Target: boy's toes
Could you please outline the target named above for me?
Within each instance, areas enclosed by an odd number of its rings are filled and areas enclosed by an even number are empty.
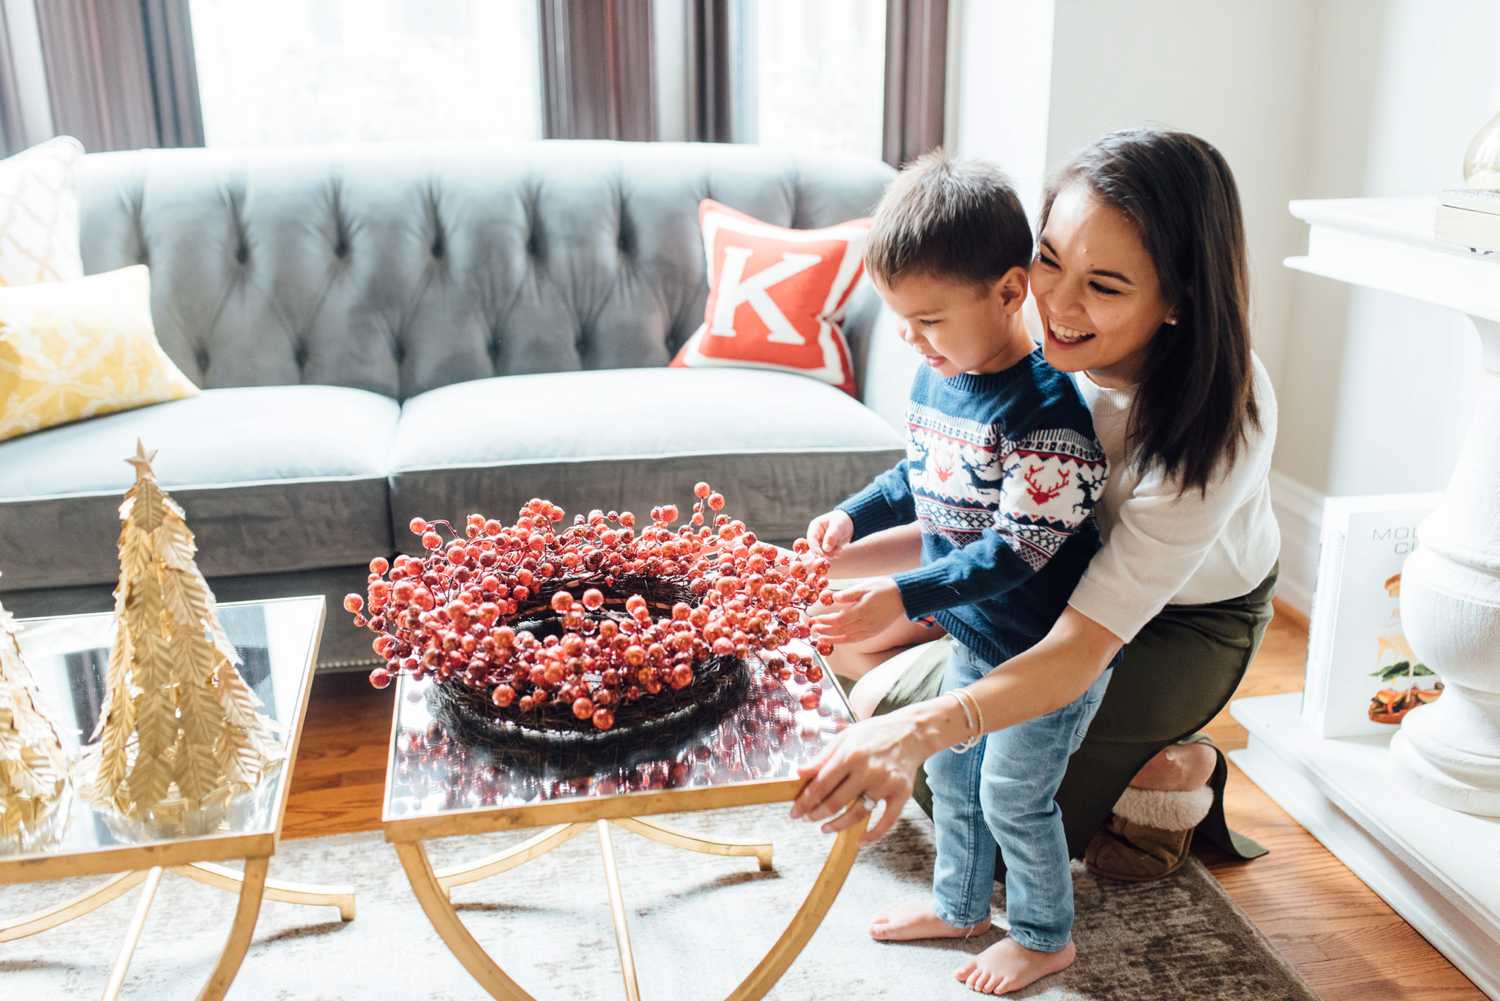
[[[958,982],[966,984],[970,975],[976,968],[976,963],[971,960],[960,967],[956,970],[954,976]]]

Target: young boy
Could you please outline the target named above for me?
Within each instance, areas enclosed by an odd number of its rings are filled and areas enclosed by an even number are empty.
[[[848,543],[901,524],[921,524],[921,565],[842,593],[834,610],[816,616],[818,632],[839,642],[902,636],[914,643],[922,631],[912,620],[932,622],[955,639],[942,690],[957,699],[978,738],[982,723],[962,689],[1040,640],[1054,623],[1100,542],[1091,511],[1108,475],[1105,455],[1093,432],[1089,411],[1069,377],[1048,366],[1021,321],[1033,240],[1024,210],[1003,174],[983,162],[956,163],[938,152],[921,158],[895,179],[876,210],[865,265],[885,303],[905,321],[902,337],[925,361],[915,378],[907,411],[907,458],[809,526],[809,540],[832,558]],[[959,979],[984,992],[1007,993],[1072,963],[1073,902],[1069,858],[1054,793],[1102,698],[1110,670],[1086,694],[1060,710],[940,753],[926,762],[937,848],[932,902],[877,916],[870,933],[882,941],[971,936],[989,929],[997,845],[1005,863],[1006,911],[1011,933],[959,971]]]

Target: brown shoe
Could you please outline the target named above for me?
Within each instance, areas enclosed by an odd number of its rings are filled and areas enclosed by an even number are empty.
[[[1194,790],[1184,791],[1145,790],[1128,787],[1120,798],[1108,823],[1091,841],[1084,854],[1087,867],[1098,875],[1121,881],[1144,882],[1162,878],[1177,870],[1187,858],[1194,828],[1207,816],[1213,800],[1213,790],[1207,785]]]

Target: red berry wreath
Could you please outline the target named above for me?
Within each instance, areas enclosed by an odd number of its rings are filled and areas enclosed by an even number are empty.
[[[592,511],[558,533],[565,512],[547,500],[531,499],[511,526],[471,513],[461,536],[447,521],[411,520],[428,554],[371,560],[367,599],[352,593],[343,600],[356,625],[374,631],[373,650],[387,662],[370,673],[372,685],[384,689],[398,672],[487,694],[494,714],[543,728],[611,730],[618,714],[675,702],[718,662],[751,660],[782,679],[818,682],[823,672],[813,656],[784,648],[811,635],[805,608],[827,601],[828,559],[810,555],[806,539],[796,539],[791,554],[759,540],[743,523],[722,513],[724,498],[700,481],[689,522],[673,528],[680,514],[675,504],[652,508],[650,525],[637,534],[632,513]],[[820,640],[814,645],[825,656],[832,646]]]

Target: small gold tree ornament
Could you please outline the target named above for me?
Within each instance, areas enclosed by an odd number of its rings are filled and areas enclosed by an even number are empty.
[[[66,812],[55,811],[66,795],[69,768],[66,754],[53,723],[38,706],[36,686],[22,655],[15,618],[0,604],[0,844],[13,843],[24,846],[45,839],[59,819],[66,821]]]
[[[87,793],[93,802],[148,825],[153,831],[194,834],[216,829],[233,801],[252,790],[278,766],[281,754],[273,723],[257,711],[261,703],[236,669],[241,660],[218,619],[214,597],[195,562],[196,544],[179,505],[157,484],[149,455],[139,441],[136,455],[127,460],[135,469],[136,480],[119,508],[122,526],[119,542],[120,575],[115,594],[115,637],[107,670],[106,697],[99,724]]]

